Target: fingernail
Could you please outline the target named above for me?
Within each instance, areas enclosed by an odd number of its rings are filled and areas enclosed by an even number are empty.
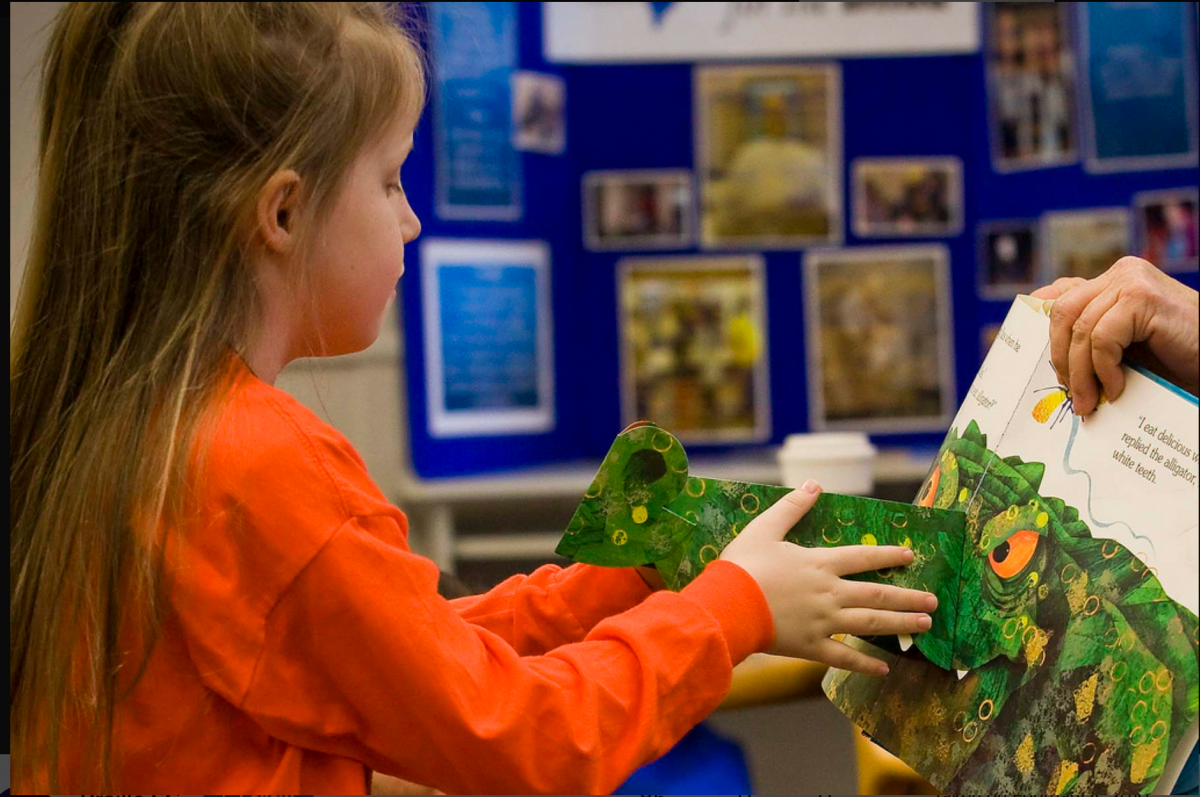
[[[876,669],[879,676],[885,676],[889,674],[890,669],[886,663],[881,662],[880,666]]]
[[[810,494],[816,494],[820,492],[820,486],[815,479],[809,479],[802,485],[801,490]]]
[[[932,611],[936,609],[938,605],[938,600],[937,596],[932,594],[928,594],[925,602],[927,607],[927,611]]]
[[[902,558],[906,561],[912,561],[914,554],[912,550],[906,547]]]
[[[932,623],[931,618],[927,615],[923,615],[918,618],[918,627],[923,630],[927,630],[931,627]]]

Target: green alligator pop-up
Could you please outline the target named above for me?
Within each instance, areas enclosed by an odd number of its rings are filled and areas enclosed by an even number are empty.
[[[616,439],[555,551],[573,561],[605,566],[655,565],[668,589],[679,590],[700,573],[749,522],[791,490],[787,488],[690,476],[686,453],[673,435],[653,424],[644,422],[627,427]],[[914,550],[914,560],[908,567],[858,574],[851,578],[931,591],[940,599],[931,630],[914,638],[916,646],[931,661],[945,668],[952,667],[960,565],[964,547],[966,515],[962,512],[822,492],[815,505],[787,535],[788,541],[812,548],[858,544],[903,545]]]
[[[961,582],[954,659],[971,676],[958,679],[914,655],[897,656],[875,649],[892,666],[888,679],[873,679],[831,669],[824,682],[827,695],[854,723],[944,791],[960,793],[1152,794],[1175,749],[1191,750],[1197,713],[1197,616],[1167,595],[1152,568],[1115,540],[1095,538],[1075,508],[1040,492],[1045,466],[1013,456],[1000,457],[972,420],[961,434],[950,431],[918,497],[918,502],[966,512],[968,542],[959,575]],[[864,642],[847,640],[864,650]]]
[[[961,435],[950,433],[914,505],[825,493],[786,537],[808,547],[856,544],[902,544],[914,550],[914,561],[905,568],[860,574],[855,578],[929,590],[940,598],[931,630],[913,639],[876,638],[873,645],[847,637],[847,643],[887,659],[892,673],[884,680],[832,669],[823,685],[831,700],[873,739],[906,761],[941,790],[971,793],[1147,793],[1153,790],[1173,749],[1186,745],[1197,715],[1197,617],[1167,596],[1152,569],[1118,542],[1093,537],[1073,507],[1038,492],[1045,466],[993,452],[973,421]],[[651,423],[639,423],[618,435],[556,550],[571,560],[609,566],[655,565],[669,589],[682,589],[759,513],[790,491],[786,488],[690,476],[685,451],[671,434]]]

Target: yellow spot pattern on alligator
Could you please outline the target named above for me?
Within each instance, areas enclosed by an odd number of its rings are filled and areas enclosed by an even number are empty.
[[[1076,762],[1063,760],[1057,769],[1055,775],[1052,780],[1053,786],[1050,793],[1055,794],[1063,794],[1070,784],[1071,780],[1077,775],[1079,767]]]
[[[1017,749],[1014,758],[1014,762],[1017,768],[1023,775],[1028,776],[1033,772],[1034,764],[1034,747],[1032,733],[1027,733]]]
[[[1132,757],[1130,777],[1133,783],[1143,782],[1159,754],[1160,740],[1154,739],[1136,746]]]
[[[1066,592],[1066,596],[1071,613],[1078,613],[1082,611],[1087,600],[1088,594],[1087,589],[1088,575],[1085,571],[1069,583]]]
[[[1077,721],[1085,723],[1092,714],[1098,680],[1098,673],[1094,673],[1076,690],[1074,695]]]

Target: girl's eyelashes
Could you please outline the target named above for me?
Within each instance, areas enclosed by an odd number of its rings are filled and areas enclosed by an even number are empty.
[[[403,189],[401,183],[401,170],[397,169],[395,173],[395,178],[394,182],[388,184],[387,189],[403,193]]]

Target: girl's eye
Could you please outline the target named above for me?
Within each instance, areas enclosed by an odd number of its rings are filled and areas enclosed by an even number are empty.
[[[1028,563],[1036,550],[1040,535],[1030,530],[1022,530],[1015,533],[989,553],[989,563],[993,571],[1002,578],[1009,578],[1020,572]]]
[[[403,189],[401,183],[401,170],[397,168],[394,181],[387,186],[389,192],[393,190],[398,192],[403,193]]]

